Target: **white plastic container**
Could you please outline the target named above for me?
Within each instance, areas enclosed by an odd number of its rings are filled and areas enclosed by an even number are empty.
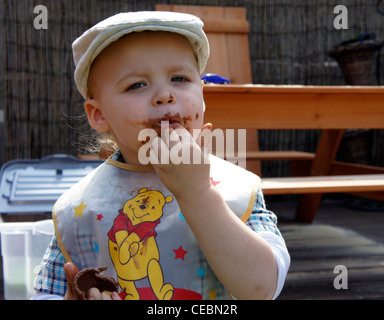
[[[52,220],[42,220],[44,221],[32,222],[8,223],[0,223],[1,241],[1,250],[3,265],[4,297],[8,300],[20,300],[29,299],[34,293],[34,282],[38,272],[41,261],[54,233],[54,229]]]

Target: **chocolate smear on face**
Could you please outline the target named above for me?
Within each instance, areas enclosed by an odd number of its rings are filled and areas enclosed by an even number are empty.
[[[74,279],[73,284],[73,289],[75,294],[78,299],[86,301],[89,289],[93,288],[97,288],[100,292],[107,291],[111,292],[116,291],[117,293],[118,288],[118,284],[115,279],[106,275],[99,274],[104,271],[108,268],[106,267],[101,267],[97,268],[88,268],[84,269],[77,273]]]
[[[161,122],[163,121],[168,122],[171,129],[175,129],[181,127],[185,127],[188,131],[188,127],[187,124],[192,120],[192,116],[181,117],[179,112],[173,115],[169,112],[167,112],[163,117],[150,119],[142,123],[144,127],[153,129],[157,132],[158,136],[161,136]]]
[[[157,118],[148,120],[147,128],[148,127],[153,129],[157,132],[158,136],[161,136],[161,122],[164,121],[168,122],[170,128],[174,128],[179,126],[183,126],[183,119],[181,118],[179,113],[172,115],[168,112],[161,118]]]
[[[170,129],[184,128],[188,131],[190,131],[190,122],[193,120],[191,115],[183,117],[180,116],[180,112],[173,115],[168,111],[163,117],[149,119],[145,121],[136,123],[141,126],[145,128],[154,129],[158,137],[161,137],[162,127],[161,121],[169,122],[168,123]],[[147,136],[146,140],[140,142],[139,147],[144,145],[149,142],[151,138]],[[196,114],[196,119],[198,118],[199,114]]]

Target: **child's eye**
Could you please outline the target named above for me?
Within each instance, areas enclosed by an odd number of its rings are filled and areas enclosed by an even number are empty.
[[[186,82],[190,81],[185,77],[181,76],[177,76],[172,78],[172,82]]]
[[[139,83],[135,83],[127,88],[127,91],[140,89],[141,88],[145,86],[145,83],[141,82],[137,82]]]

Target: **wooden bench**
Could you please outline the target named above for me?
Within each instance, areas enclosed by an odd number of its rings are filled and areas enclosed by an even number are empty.
[[[384,129],[384,87],[361,87],[341,86],[337,87],[321,86],[274,86],[252,85],[236,85],[220,86],[216,85],[204,87],[204,95],[207,108],[205,115],[206,120],[213,123],[216,128],[247,129],[303,129],[322,130],[322,134],[315,154],[290,152],[297,159],[291,159],[292,174],[299,176],[293,179],[285,178],[278,178],[274,180],[274,188],[264,184],[266,194],[280,193],[303,193],[298,206],[296,216],[297,220],[308,222],[313,221],[323,193],[332,192],[346,192],[374,199],[384,200],[384,183],[367,188],[372,183],[370,175],[384,174],[384,168],[346,163],[334,161],[345,129]],[[360,177],[351,188],[348,177],[339,177],[337,189],[320,182],[316,176],[342,176],[356,175]],[[271,157],[270,155],[252,151],[249,155],[261,159]],[[308,189],[295,187],[300,181],[307,184]],[[276,153],[274,159],[285,160],[283,153]],[[269,178],[262,182],[267,183]]]
[[[267,160],[274,161],[289,160],[293,161],[306,160],[312,160],[315,158],[315,154],[313,153],[297,151],[248,151],[247,150],[246,155],[238,155],[238,157],[242,158],[260,160],[258,161],[263,161]],[[229,160],[231,159],[226,159]]]

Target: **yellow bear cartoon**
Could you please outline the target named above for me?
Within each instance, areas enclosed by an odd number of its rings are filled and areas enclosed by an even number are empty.
[[[163,214],[163,206],[173,200],[172,196],[164,197],[161,192],[142,188],[135,197],[127,201],[119,212],[120,214],[115,218],[113,226],[108,234],[109,238],[109,252],[118,276],[118,282],[126,295],[124,299],[130,299],[139,300],[140,296],[135,285],[135,281],[148,277],[153,292],[159,300],[170,300],[175,290],[171,284],[164,284],[163,272],[159,263],[159,252],[155,238],[157,234],[155,228],[159,222]]]

